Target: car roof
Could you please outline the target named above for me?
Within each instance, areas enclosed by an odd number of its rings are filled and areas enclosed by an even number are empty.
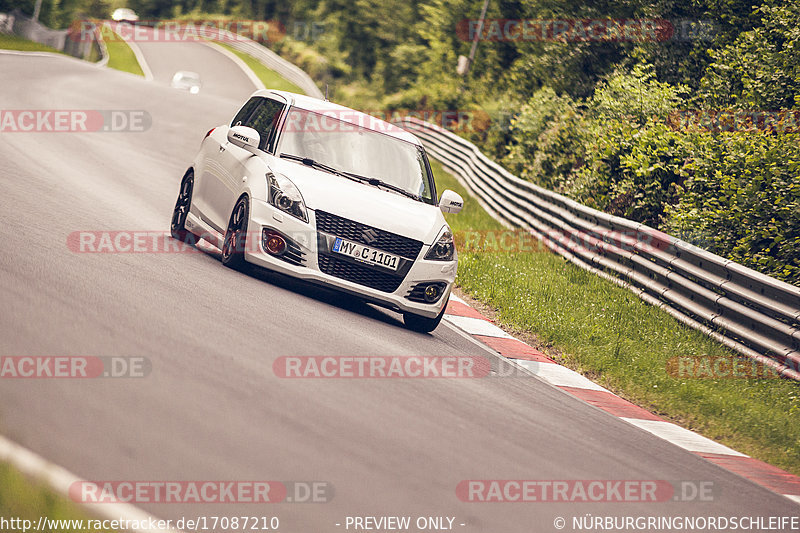
[[[277,95],[282,97],[292,106],[305,110],[335,117],[343,121],[375,130],[395,138],[417,145],[422,145],[418,138],[409,132],[395,125],[368,114],[331,102],[305,95],[284,91],[264,89],[255,92],[252,96],[266,96]]]

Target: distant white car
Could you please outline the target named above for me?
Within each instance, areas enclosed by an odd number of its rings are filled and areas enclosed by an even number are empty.
[[[171,87],[182,90],[186,90],[193,94],[198,94],[202,86],[199,74],[189,71],[179,71],[174,74],[171,83]]]
[[[438,199],[434,179],[424,148],[414,135],[386,122],[342,106],[306,96],[279,91],[256,91],[231,121],[208,132],[193,163],[183,177],[170,229],[174,238],[193,243],[202,237],[221,249],[223,265],[239,269],[252,264],[348,293],[403,313],[406,326],[417,331],[433,331],[441,321],[456,274],[457,258],[453,235],[442,214],[460,212],[464,200],[456,193],[446,189]]]
[[[112,14],[112,20],[119,22],[127,22],[132,23],[136,22],[140,19],[133,10],[128,8],[117,8]]]

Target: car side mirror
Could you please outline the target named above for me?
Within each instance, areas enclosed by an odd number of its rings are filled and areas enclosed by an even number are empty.
[[[457,193],[448,189],[443,191],[439,204],[440,210],[444,213],[450,213],[454,214],[460,212],[463,207],[463,198]]]
[[[254,153],[259,150],[260,136],[258,132],[254,129],[249,127],[237,125],[229,128],[227,135],[228,141],[233,144]]]

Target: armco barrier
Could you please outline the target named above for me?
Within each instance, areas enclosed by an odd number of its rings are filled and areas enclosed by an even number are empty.
[[[757,272],[639,223],[601,212],[516,177],[486,157],[473,144],[442,128],[415,118],[405,118],[397,124],[419,136],[430,154],[456,175],[489,213],[507,226],[525,228],[539,238],[552,250],[579,266],[632,290],[644,300],[663,309],[682,322],[707,334],[740,353],[771,367],[785,377],[800,381],[800,289]]]
[[[8,14],[0,13],[0,32],[7,33],[12,33],[29,40],[43,44],[72,56],[87,60],[91,57],[92,47],[98,47],[98,54],[100,58],[95,64],[99,66],[106,66],[108,59],[108,54],[98,32],[93,33],[91,40],[73,39],[69,38],[69,30],[53,30],[23,14],[18,8]]]

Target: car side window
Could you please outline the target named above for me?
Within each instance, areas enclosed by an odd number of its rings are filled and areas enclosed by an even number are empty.
[[[239,111],[231,122],[231,126],[245,125],[253,111],[258,105],[262,99],[258,97],[253,97],[245,103],[245,104]]]
[[[260,139],[259,149],[266,151],[272,148],[272,142],[274,138],[278,122],[285,104],[268,98],[262,98],[262,101],[256,110],[250,116],[248,122],[242,124],[254,129],[259,133]]]

